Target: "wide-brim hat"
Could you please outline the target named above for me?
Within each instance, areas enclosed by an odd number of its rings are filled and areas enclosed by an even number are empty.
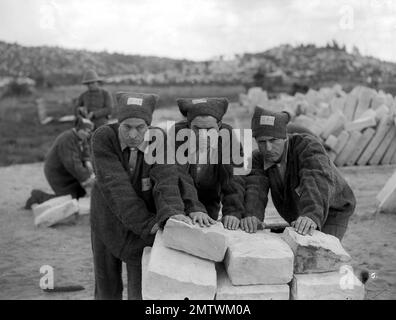
[[[103,82],[103,79],[99,77],[95,70],[94,70],[90,69],[92,70],[87,70],[84,74],[82,81],[82,84],[86,84],[94,82]]]

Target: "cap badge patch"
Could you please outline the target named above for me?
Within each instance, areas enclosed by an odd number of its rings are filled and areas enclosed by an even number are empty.
[[[135,105],[142,106],[143,102],[143,99],[139,98],[135,98],[132,97],[128,98],[127,103],[127,105]]]
[[[207,103],[207,100],[205,99],[194,99],[193,101],[192,99],[192,104],[195,104],[193,105],[203,103]]]
[[[260,125],[263,125],[274,126],[275,118],[274,116],[261,116],[260,119]]]

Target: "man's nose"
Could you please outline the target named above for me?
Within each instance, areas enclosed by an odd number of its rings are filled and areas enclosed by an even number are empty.
[[[132,139],[136,138],[138,135],[138,133],[136,129],[131,129],[129,132],[129,137]]]
[[[270,142],[266,142],[266,149],[267,151],[271,151],[272,149],[272,144]]]

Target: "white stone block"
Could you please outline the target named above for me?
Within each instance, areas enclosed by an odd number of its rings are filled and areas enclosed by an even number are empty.
[[[216,300],[289,300],[290,296],[290,289],[289,285],[285,284],[277,285],[254,285],[234,286],[231,282],[222,264],[216,264],[217,276],[217,287]]]
[[[163,239],[165,246],[191,254],[198,257],[218,262],[223,261],[227,247],[226,237],[223,225],[220,221],[209,227],[200,227],[198,224],[194,225],[190,225],[184,222],[170,218],[167,222],[164,228],[163,235]]]
[[[147,283],[147,278],[148,268],[150,260],[152,247],[145,247],[143,251],[142,258],[142,299],[144,300],[148,300],[148,297],[146,293]]]
[[[288,243],[294,254],[294,273],[303,273],[326,272],[338,270],[340,266],[345,264],[351,261],[351,257],[343,248],[339,239],[334,236],[315,230],[312,235],[300,235],[291,227],[285,229],[285,230],[281,237]]]
[[[56,197],[44,202],[40,204],[33,204],[32,207],[33,212],[35,217],[39,216],[41,214],[47,210],[54,207],[72,200],[72,199],[71,195],[66,195],[64,196]]]
[[[84,198],[79,198],[78,201],[79,211],[79,215],[86,215],[90,214],[90,198],[88,197],[82,197]]]
[[[379,207],[380,211],[390,213],[396,213],[396,171],[386,183],[382,190],[379,193],[376,198],[379,203]]]
[[[227,230],[228,240],[229,245],[224,262],[228,275],[233,285],[271,284],[285,284],[291,281],[293,273],[293,253],[287,244],[281,238],[278,234],[274,234],[263,231],[251,234],[245,232],[239,229],[233,231]]]
[[[357,277],[356,277],[351,269],[348,270],[349,266],[341,267],[340,271],[327,273],[305,274],[295,274],[291,286],[291,299],[294,300],[363,300],[365,296],[365,291],[364,286]]]
[[[73,199],[68,201],[52,207],[46,210],[36,217],[34,221],[36,226],[43,226],[48,227],[60,222],[66,219],[76,213],[78,213],[78,203],[76,199]]]
[[[215,295],[217,282],[216,277],[215,263],[207,260],[196,257],[180,251],[168,248],[164,245],[162,231],[158,231],[151,251],[150,259],[145,277],[144,286],[144,299],[163,300],[182,300],[186,298],[193,300],[213,300]]]

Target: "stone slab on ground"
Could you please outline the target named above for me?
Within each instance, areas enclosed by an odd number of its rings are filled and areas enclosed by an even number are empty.
[[[40,204],[33,204],[32,207],[33,212],[35,217],[39,216],[41,214],[45,211],[49,209],[72,200],[72,199],[71,195],[64,195],[66,196],[61,196],[53,198]]]
[[[347,166],[352,166],[356,163],[360,156],[363,152],[374,136],[376,131],[372,128],[369,128],[364,130],[362,135],[353,150],[347,161]]]
[[[358,131],[352,131],[348,140],[348,141],[343,149],[337,156],[334,162],[338,167],[344,166],[347,162],[348,160],[351,156],[353,152],[354,148],[361,137],[362,133]]]
[[[351,261],[351,257],[342,246],[338,238],[334,236],[315,230],[312,235],[300,235],[293,228],[289,227],[283,232],[282,237],[290,246],[294,254],[294,273],[305,273],[326,272],[338,270],[340,266],[345,264]]]
[[[370,166],[371,165],[379,165],[386,152],[389,148],[391,144],[395,139],[396,133],[396,126],[394,125],[393,125],[385,136],[378,148],[369,161]]]
[[[364,286],[354,274],[352,270],[347,268],[341,268],[341,271],[327,273],[305,274],[295,274],[291,286],[291,300],[363,300],[365,296],[365,290]]]
[[[158,231],[151,251],[150,259],[145,276],[144,287],[142,291],[144,294],[144,299],[155,300],[182,300],[186,298],[193,300],[213,300],[215,295],[217,283],[215,266],[214,262],[199,258],[180,251],[168,248],[164,244],[162,231]]]
[[[383,140],[385,136],[390,129],[393,124],[393,118],[390,116],[384,116],[380,121],[377,127],[376,132],[374,136],[362,154],[357,161],[358,165],[366,165],[375,152],[376,151]]]
[[[36,217],[35,216],[34,222],[36,226],[41,227],[49,227],[61,222],[74,214],[78,213],[78,203],[76,199],[73,199],[66,202],[61,203],[46,210]]]
[[[378,207],[381,212],[394,213],[396,213],[396,172],[394,172],[394,173],[385,184],[384,186],[378,194],[376,198],[379,204]]]

